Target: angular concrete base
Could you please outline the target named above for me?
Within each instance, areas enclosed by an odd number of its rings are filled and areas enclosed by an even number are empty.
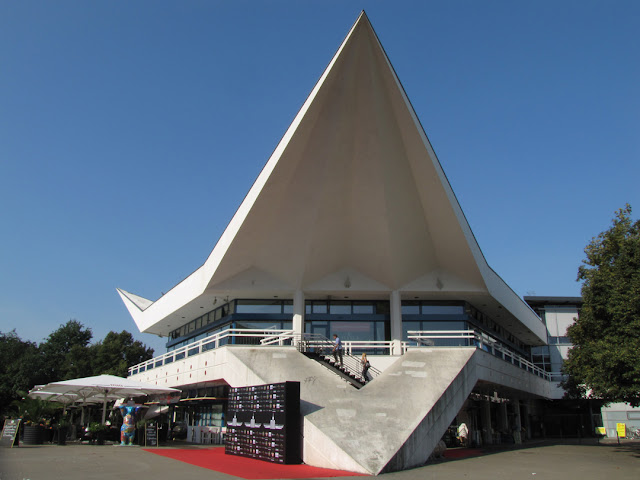
[[[304,438],[303,457],[306,464],[372,474],[405,469],[425,462],[470,393],[477,378],[468,360],[476,353],[476,348],[426,349],[411,351],[401,357],[379,377],[358,391],[320,365],[291,350],[284,357],[274,358],[274,353],[264,349],[229,348],[229,353],[266,382],[292,380],[301,382],[302,411],[304,416]]]
[[[184,388],[190,384],[199,385],[224,381],[234,387],[298,380],[301,385],[301,412],[304,418],[303,460],[309,465],[373,474],[402,470],[425,463],[435,446],[459,411],[476,384],[489,392],[502,388],[528,396],[548,396],[549,382],[474,347],[436,348],[415,348],[400,357],[384,359],[393,362],[373,381],[358,391],[319,363],[304,356],[293,347],[267,347],[226,346],[141,373],[130,378],[153,384]]]

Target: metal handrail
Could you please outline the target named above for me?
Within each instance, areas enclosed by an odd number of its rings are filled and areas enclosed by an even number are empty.
[[[404,354],[414,341],[417,346],[431,346],[438,347],[437,340],[463,340],[466,346],[474,346],[545,379],[551,381],[552,374],[540,368],[527,359],[516,354],[492,336],[477,330],[411,330],[407,332],[409,341],[343,341],[343,359],[352,373],[362,378],[360,359],[353,355],[353,350],[386,350],[390,356],[396,352],[395,347],[400,346],[400,354]],[[279,345],[297,345],[299,349],[313,350],[330,357],[334,342],[319,334],[297,333],[290,329],[257,329],[229,328],[193,343],[184,346],[128,368],[129,376],[158,367],[229,344],[229,339],[242,338],[253,338],[260,346]],[[369,368],[372,378],[382,373],[373,367]]]
[[[528,371],[533,374],[550,381],[551,379],[551,374],[537,366],[527,359],[513,352],[496,339],[485,333],[475,330],[456,330],[420,331],[412,330],[408,332],[408,338],[423,346],[437,346],[435,341],[441,339],[464,339],[469,346],[474,346],[483,350],[510,363]]]
[[[333,352],[334,342],[320,334],[303,333],[302,335],[296,334],[299,339],[298,346],[298,350],[302,352],[314,352],[326,358],[333,358]],[[351,354],[351,347],[348,351],[345,347],[346,342],[342,342],[343,346],[343,366],[351,373],[365,382],[370,380],[362,375],[363,370],[360,358]],[[370,365],[368,372],[372,379],[380,375],[381,371]],[[362,342],[365,343],[376,343],[374,342]],[[378,342],[381,343],[390,343],[388,342]]]
[[[229,328],[190,344],[184,346],[128,368],[129,376],[148,370],[172,363],[179,360],[202,353],[208,350],[218,348],[222,345],[227,345],[232,338],[252,338],[259,339],[260,342],[265,339],[272,341],[276,339],[277,344],[284,345],[287,339],[291,337],[292,330],[272,329],[257,329]]]

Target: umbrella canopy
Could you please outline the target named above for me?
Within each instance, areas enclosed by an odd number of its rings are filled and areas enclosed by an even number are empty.
[[[106,414],[106,405],[107,401],[117,398],[159,394],[165,394],[181,391],[173,388],[162,387],[135,381],[120,377],[109,375],[94,376],[49,383],[33,390],[29,393],[35,393],[39,391],[65,396],[76,395],[78,400],[86,401],[100,399],[103,403],[103,408],[102,423],[105,424]]]

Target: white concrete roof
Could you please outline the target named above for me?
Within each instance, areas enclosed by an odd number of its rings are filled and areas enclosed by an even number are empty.
[[[399,290],[403,298],[466,300],[530,344],[542,344],[546,339],[544,325],[531,309],[488,266],[421,125],[364,11],[345,39],[250,190],[206,262],[199,269],[155,302],[118,290],[140,330],[163,335],[212,308],[215,298],[291,298],[295,290],[302,290],[307,298],[388,298],[390,291]]]

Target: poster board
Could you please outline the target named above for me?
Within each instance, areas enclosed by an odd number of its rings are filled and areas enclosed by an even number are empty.
[[[145,427],[145,446],[158,446],[158,442],[157,427],[156,425],[147,424]]]
[[[617,436],[621,438],[625,438],[626,436],[626,424],[624,423],[618,423],[616,424]]]
[[[300,382],[287,382],[281,383],[231,388],[229,394],[227,417],[227,430],[224,436],[225,453],[278,463],[289,464],[299,464],[302,460],[302,437],[300,409]]]
[[[2,432],[0,438],[0,447],[11,447],[19,445],[19,439],[18,435],[21,419],[6,419],[2,429]]]

